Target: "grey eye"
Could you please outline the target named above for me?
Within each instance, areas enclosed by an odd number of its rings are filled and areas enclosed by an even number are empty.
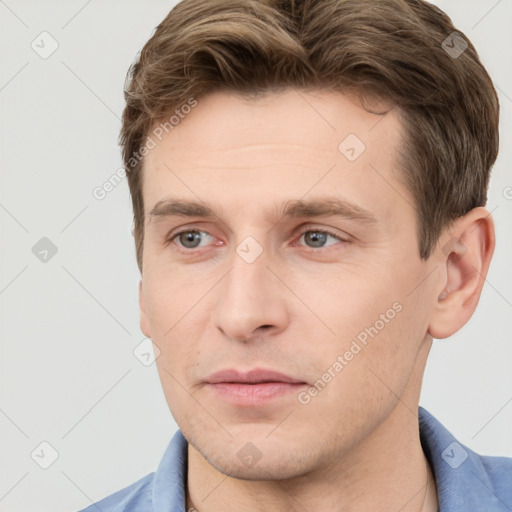
[[[199,246],[201,239],[202,232],[198,231],[185,231],[177,235],[177,236],[181,245],[186,248],[195,248]]]
[[[329,237],[335,239],[337,238],[329,233],[321,231],[311,230],[310,231],[306,231],[303,235],[306,245],[313,247],[324,247]]]

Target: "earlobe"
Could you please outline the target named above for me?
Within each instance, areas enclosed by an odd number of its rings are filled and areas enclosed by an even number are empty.
[[[139,283],[139,298],[140,320],[140,328],[143,333],[147,338],[151,338],[151,332],[149,328],[149,320],[145,309],[142,278]]]
[[[432,337],[440,339],[451,336],[467,323],[471,317],[478,303],[494,250],[495,242],[494,224],[490,214],[485,208],[479,207],[472,210],[463,217],[456,220],[451,227],[449,234],[444,235],[437,250],[439,259],[444,271],[444,278],[433,312],[429,326],[429,333]]]

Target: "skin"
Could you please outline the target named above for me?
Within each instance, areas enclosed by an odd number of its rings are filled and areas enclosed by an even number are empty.
[[[177,424],[189,442],[187,507],[203,512],[223,510],[254,511],[352,511],[399,510],[409,512],[437,510],[436,484],[419,441],[417,412],[424,369],[433,338],[446,338],[461,328],[471,316],[477,304],[494,248],[494,224],[486,208],[476,208],[452,224],[426,262],[419,257],[414,200],[397,166],[397,150],[403,128],[396,108],[383,117],[367,112],[348,96],[326,91],[300,92],[288,89],[254,101],[222,91],[199,99],[198,106],[147,155],[144,167],[143,194],[146,213],[142,279],[140,285],[141,330],[161,351],[156,363],[166,399]],[[221,369],[271,368],[306,382],[311,387],[350,347],[353,340],[397,303],[402,309],[306,404],[301,404],[295,391],[259,407],[239,407],[226,402],[205,383],[206,377]],[[343,199],[371,213],[375,223],[337,216],[282,218],[282,208],[286,201],[320,199],[328,196]],[[157,202],[171,198],[207,203],[216,214],[212,217],[156,216],[149,214]],[[337,147],[350,134],[356,134],[367,147],[358,158],[350,162]],[[247,236],[253,236],[263,252],[250,264],[235,251]],[[199,247],[186,246],[187,238],[174,236],[180,229],[201,230]],[[247,444],[262,457],[250,466],[236,454]],[[327,229],[336,235],[323,237],[319,246],[311,242],[311,233]]]

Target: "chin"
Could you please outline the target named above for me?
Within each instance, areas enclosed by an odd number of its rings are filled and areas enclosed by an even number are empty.
[[[222,459],[218,460],[214,459],[208,461],[216,470],[228,476],[242,480],[253,481],[285,480],[303,475],[304,471],[294,463],[283,461],[276,462],[268,461],[265,462],[261,461],[252,467],[248,467],[239,461],[236,457],[232,460]]]
[[[304,454],[299,454],[291,447],[287,447],[280,443],[278,449],[270,447],[262,447],[261,451],[252,443],[246,443],[239,449],[235,448],[233,443],[226,447],[217,444],[217,451],[211,443],[207,445],[206,449],[191,442],[194,447],[211,466],[224,475],[242,480],[257,481],[289,479],[302,476],[315,469],[317,462],[315,457],[308,457]]]

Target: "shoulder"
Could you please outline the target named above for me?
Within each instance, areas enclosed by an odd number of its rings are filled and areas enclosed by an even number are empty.
[[[512,458],[508,457],[480,455],[476,454],[479,459],[483,470],[489,479],[496,494],[501,497],[506,498],[508,503],[512,504]]]
[[[171,511],[184,510],[185,506],[186,473],[187,461],[187,442],[179,429],[173,436],[164,453],[156,472],[151,473],[132,484],[110,495],[82,510],[80,512],[153,512],[154,510]]]
[[[512,458],[507,457],[484,455],[475,452],[454,437],[432,414],[420,407],[419,416],[420,437],[423,449],[432,467],[438,492],[438,498],[441,510],[452,511],[461,511],[480,510],[488,512],[504,512],[512,510]]]
[[[137,510],[137,512],[150,512],[153,510],[152,505],[152,494],[153,482],[155,473],[151,473],[132,484],[110,495],[82,510],[79,512],[98,512],[99,509],[103,512],[127,512]]]

